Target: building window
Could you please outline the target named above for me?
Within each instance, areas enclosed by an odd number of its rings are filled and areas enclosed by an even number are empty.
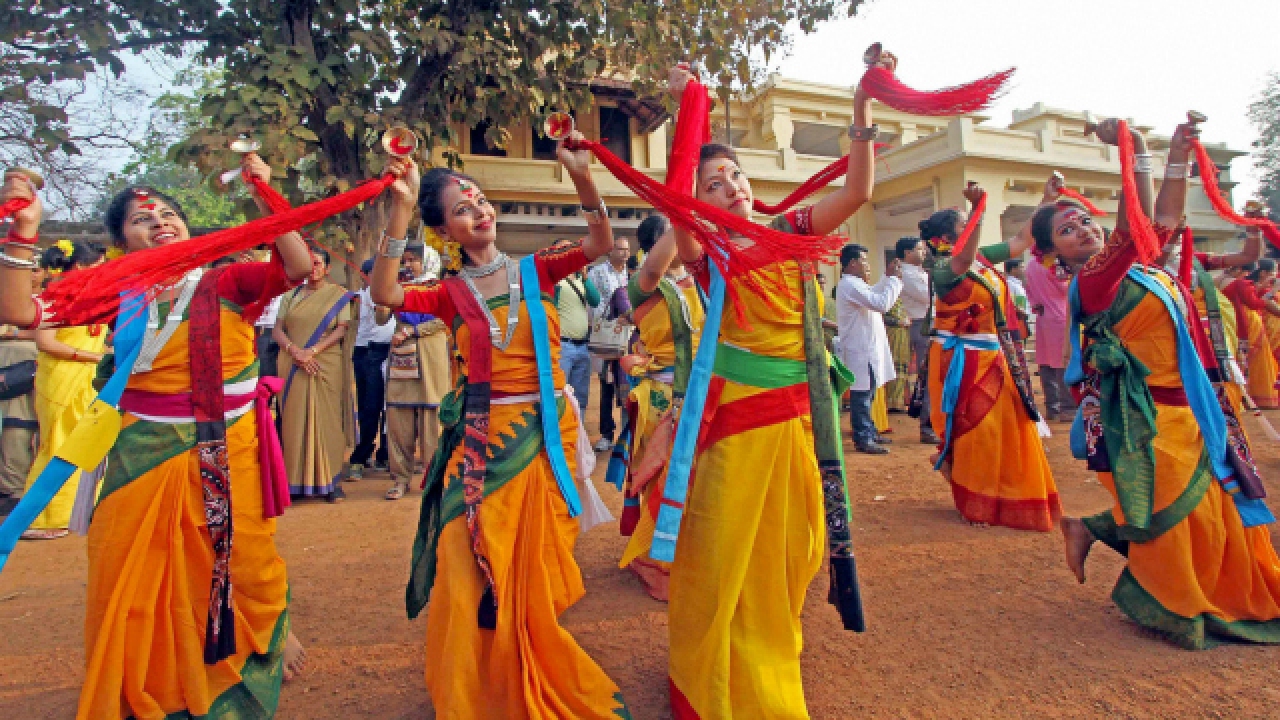
[[[628,164],[632,163],[631,152],[630,119],[626,114],[616,107],[600,107],[600,131],[601,143],[614,154]]]
[[[491,126],[490,121],[485,121],[471,128],[470,135],[470,154],[477,155],[499,157],[506,157],[507,153],[505,149],[500,148],[490,145],[486,137],[486,135]]]

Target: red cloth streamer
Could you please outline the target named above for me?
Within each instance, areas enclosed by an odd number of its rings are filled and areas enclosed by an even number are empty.
[[[190,240],[130,253],[123,257],[96,267],[77,270],[65,274],[45,291],[42,298],[52,314],[53,321],[62,325],[83,325],[105,322],[116,313],[122,293],[148,292],[173,282],[191,270],[228,255],[233,255],[260,245],[273,243],[277,237],[350,209],[377,196],[394,182],[394,176],[388,174],[360,185],[345,193]]]
[[[1081,193],[1064,186],[1060,190],[1060,195],[1064,197],[1070,198],[1080,203],[1092,216],[1104,216],[1109,213],[1099,208]]]
[[[1260,228],[1265,237],[1274,246],[1280,249],[1280,230],[1274,222],[1267,218],[1252,218],[1243,216],[1236,213],[1224,196],[1218,184],[1218,169],[1199,140],[1193,138],[1191,142],[1195,153],[1205,194],[1219,216],[1230,223],[1242,226]]]
[[[267,183],[254,176],[245,175],[245,180],[256,189],[259,195],[268,206],[272,213],[280,213],[289,210],[293,207],[287,199]],[[363,271],[348,258],[342,254],[338,254],[338,259],[361,278],[368,286],[369,278]],[[260,314],[259,304],[264,302],[260,300],[259,302],[246,307],[244,312],[246,316]],[[272,254],[272,263],[280,265],[280,271],[283,272],[283,266],[277,252]],[[305,231],[304,236],[314,247],[320,247]],[[268,297],[265,302],[270,301]]]
[[[24,198],[15,198],[0,204],[0,219],[8,218],[20,211],[31,205],[32,200]]]
[[[1128,229],[1142,264],[1146,265],[1152,263],[1160,254],[1161,244],[1150,220],[1144,212],[1139,199],[1134,169],[1135,149],[1127,121],[1119,120],[1117,132],[1117,143],[1120,157],[1123,200]]]
[[[868,95],[894,109],[911,114],[931,116],[951,116],[977,112],[987,107],[1007,90],[1007,85],[1016,68],[1010,68],[966,84],[934,91],[918,91],[903,84],[887,69],[881,66],[875,66],[868,69],[861,80],[861,87]]]
[[[1189,288],[1191,285],[1194,268],[1195,251],[1194,246],[1194,235],[1190,227],[1184,227],[1182,231],[1182,242],[1180,254],[1178,276],[1183,285]]]
[[[711,142],[710,121],[709,116],[711,101],[707,89],[695,79],[690,78],[682,94],[679,113],[668,163],[666,186],[677,192],[692,193],[702,144]]]
[[[246,172],[243,175],[245,182],[252,186],[267,205],[272,213],[280,213],[292,209],[291,203],[281,194],[263,180]]]
[[[778,215],[786,212],[799,203],[847,173],[849,156],[845,155],[833,162],[805,181],[781,201],[775,205],[769,205],[757,198],[753,203],[753,210],[769,215]]]
[[[966,225],[958,237],[953,247],[952,254],[958,256],[972,239],[978,226],[981,221],[986,209],[988,195],[984,192],[970,214]]]
[[[623,161],[598,143],[584,139],[578,147],[588,149],[622,183],[677,225],[694,234],[702,245],[710,261],[714,263],[726,279],[738,278],[754,292],[766,296],[768,289],[764,283],[771,282],[774,288],[784,292],[788,291],[784,279],[779,276],[765,280],[763,274],[748,274],[752,270],[761,266],[760,255],[766,256],[766,262],[795,260],[804,272],[811,272],[817,263],[831,263],[844,240],[837,236],[810,236],[785,233],[754,222],[703,202],[685,193],[679,193],[655,181]],[[729,282],[728,293],[740,323],[747,323],[734,285]],[[729,231],[735,232],[753,241],[755,245],[749,250],[730,241]]]
[[[805,181],[781,201],[774,205],[767,204],[757,198],[753,202],[753,209],[758,212],[769,215],[778,215],[788,211],[801,202],[828,185],[836,179],[846,174],[850,156],[846,155],[833,162]],[[877,153],[889,145],[885,143],[876,143],[872,148]]]

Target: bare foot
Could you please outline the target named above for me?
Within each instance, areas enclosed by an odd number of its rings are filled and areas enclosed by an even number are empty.
[[[305,670],[306,652],[302,645],[291,630],[287,637],[284,652],[283,666],[284,670],[284,681],[289,682],[298,677]]]
[[[1096,540],[1088,528],[1080,519],[1063,516],[1060,525],[1064,538],[1067,565],[1073,573],[1080,584],[1084,584],[1085,580],[1084,564],[1093,544]]]

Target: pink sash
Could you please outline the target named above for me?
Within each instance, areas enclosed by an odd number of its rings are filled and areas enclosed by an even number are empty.
[[[281,392],[284,381],[276,377],[259,377],[255,392],[244,394],[225,394],[224,410],[230,412],[253,402],[258,427],[264,518],[273,518],[282,515],[291,502],[281,444],[276,432],[269,399]],[[164,394],[130,389],[123,393],[120,404],[121,411],[158,418],[170,418],[176,421],[194,422],[194,410],[191,393]]]

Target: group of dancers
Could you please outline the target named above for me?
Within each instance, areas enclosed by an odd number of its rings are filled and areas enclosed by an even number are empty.
[[[560,141],[556,156],[576,188],[588,229],[585,240],[513,260],[498,248],[496,211],[475,179],[449,169],[420,170],[409,156],[393,158],[382,181],[391,207],[371,277],[371,297],[379,306],[440,319],[452,331],[454,387],[440,405],[441,442],[428,467],[406,598],[411,617],[426,609],[426,686],[441,717],[630,718],[618,686],[557,620],[586,590],[573,553],[587,499],[581,491],[580,412],[559,368],[559,331],[552,286],[613,249],[609,216],[591,175],[592,154],[661,212],[640,227],[645,259],[628,288],[640,339],[629,406],[630,439],[617,478],[626,495],[622,526],[631,536],[622,559],[670,609],[670,704],[675,718],[808,718],[800,669],[804,596],[827,556],[833,605],[847,630],[863,630],[837,409],[852,374],[825,351],[816,267],[840,246],[831,235],[871,198],[874,178],[872,99],[884,81],[857,86],[843,184],[812,205],[780,212],[768,226],[754,223],[752,186],[732,148],[709,142],[707,90],[684,68],[674,68],[669,89],[681,106],[665,185],[630,176],[576,130]],[[1131,618],[1188,648],[1202,648],[1219,638],[1280,643],[1280,570],[1242,417],[1239,336],[1225,319],[1231,307],[1206,272],[1255,260],[1262,240],[1252,233],[1242,254],[1193,257],[1179,238],[1196,123],[1177,128],[1158,197],[1143,136],[1114,119],[1097,126],[1099,140],[1119,147],[1126,188],[1111,231],[1052,179],[1032,220],[1008,243],[978,248],[975,231],[985,203],[980,188],[967,188],[971,211],[944,211],[926,223],[935,253],[933,329],[925,376],[933,426],[942,439],[935,465],[950,482],[958,509],[969,521],[1046,532],[1061,522],[1069,567],[1083,583],[1085,557],[1099,540],[1129,558],[1113,597]],[[89,415],[98,426],[73,437],[101,445],[108,461],[89,530],[85,677],[78,718],[272,717],[285,673],[298,670],[301,650],[290,632],[288,581],[273,538],[280,502],[267,471],[252,321],[265,300],[304,280],[312,269],[307,243],[294,231],[275,236],[273,260],[211,270],[182,266],[170,280],[103,311],[83,310],[72,297],[32,297],[27,266],[41,221],[41,204],[24,175],[7,173],[0,202],[19,201],[0,259],[0,321],[35,328],[106,314],[115,326],[115,373]],[[1112,494],[1114,507],[1087,519],[1063,518],[1026,366],[1007,329],[1013,305],[997,264],[1028,251],[1072,276],[1073,361],[1068,375],[1083,395],[1071,445]],[[153,188],[129,188],[106,224],[118,248],[153,258],[177,242],[194,245],[178,204]],[[441,281],[405,288],[397,280],[415,216],[463,260]],[[245,225],[277,233],[316,218],[266,201],[275,218]],[[261,196],[271,170],[250,154],[243,165]],[[871,58],[868,74],[893,75],[897,59],[885,52]],[[96,462],[92,451],[77,447],[57,455],[70,465]],[[115,381],[124,398],[105,397]]]

